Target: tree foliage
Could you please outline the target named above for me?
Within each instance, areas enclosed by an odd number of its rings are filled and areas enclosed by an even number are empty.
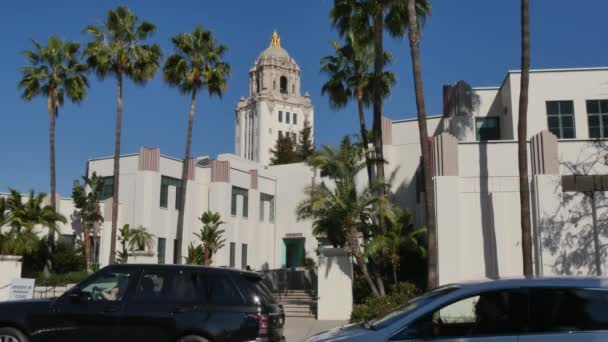
[[[200,245],[192,248],[200,248],[203,255],[203,265],[211,265],[213,261],[213,257],[225,244],[225,239],[223,238],[224,230],[219,227],[226,222],[221,220],[221,216],[218,212],[206,211],[199,219],[203,225],[203,227],[199,232],[193,234],[199,239]]]
[[[296,143],[290,135],[287,133],[279,136],[275,143],[275,147],[270,151],[272,155],[270,162],[271,165],[280,165],[285,164],[296,163],[302,161],[298,153]]]
[[[131,228],[129,224],[125,224],[119,231],[119,242],[121,245],[121,251],[117,251],[117,259],[119,263],[127,263],[130,255],[134,252],[139,251],[151,250],[153,246],[153,241],[154,235],[148,232],[145,227],[142,226]]]

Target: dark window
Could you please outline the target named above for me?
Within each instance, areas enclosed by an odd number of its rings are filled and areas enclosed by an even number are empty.
[[[245,297],[245,299],[249,304],[276,303],[276,301],[273,296],[272,293],[264,283],[262,278],[246,275],[234,277],[235,282]]]
[[[292,133],[292,139],[295,145],[297,142],[297,133],[293,132]]]
[[[161,176],[160,200],[160,207],[164,208],[168,208],[168,192],[170,186],[175,186],[175,208],[178,209],[181,207],[180,203],[181,183],[182,183],[180,179],[178,179],[166,176]]]
[[[478,141],[500,140],[500,132],[499,117],[486,117],[484,118],[476,118],[475,122],[476,126],[476,137]]]
[[[107,177],[102,177],[103,183],[103,187],[99,195],[99,200],[105,200],[112,197],[113,196],[114,178],[113,176],[109,176]]]
[[[149,302],[154,302],[163,301],[167,296],[169,292],[170,282],[171,277],[169,276],[169,272],[165,270],[150,270],[144,272],[137,288],[136,293],[133,298],[134,301]]]
[[[278,137],[279,139],[283,138],[283,133],[280,129],[278,132]]]
[[[279,111],[278,114],[278,121],[281,122],[282,122],[283,118],[282,120],[283,116],[283,112],[281,111]]]
[[[173,264],[177,264],[178,262],[178,251],[180,248],[179,244],[177,239],[174,240],[173,249]]]
[[[286,123],[289,124],[290,122],[290,112],[286,112]]]
[[[422,318],[414,324],[414,329],[407,329],[394,336],[392,340],[424,338],[418,334],[423,331],[432,338],[443,339],[443,338],[454,339],[471,337],[515,335],[525,332],[528,324],[528,295],[526,290],[506,290],[504,291],[488,292],[456,301],[443,307],[429,315]]]
[[[248,217],[248,190],[240,187],[232,186],[231,205],[231,215],[236,216],[238,215],[237,210],[239,197],[242,198],[242,217]]]
[[[242,305],[246,303],[238,288],[236,286],[229,275],[221,273],[211,272],[205,272],[203,277],[204,289],[205,294],[204,299],[207,303],[214,305]]]
[[[295,94],[295,84],[292,84],[292,94]]]
[[[274,223],[275,215],[275,209],[274,196],[268,194],[262,193],[260,193],[260,205],[259,212],[260,222],[264,222],[265,220],[265,207],[267,202],[269,206],[269,221],[270,223]]]
[[[293,124],[296,125],[297,125],[297,115],[296,113],[292,113],[293,115]]]
[[[242,244],[241,259],[241,268],[244,269],[246,268],[247,264],[247,255],[248,245],[246,244]]]
[[[573,101],[547,101],[546,103],[548,123],[548,129],[560,139],[575,138],[575,131],[574,114]]]
[[[230,244],[230,254],[229,258],[230,258],[229,262],[229,266],[232,268],[236,267],[235,266],[236,260],[235,262],[236,255],[235,257],[236,249],[236,243],[232,242]]]
[[[589,138],[608,138],[608,100],[588,100],[586,103],[587,107],[589,134]]]
[[[160,264],[165,264],[166,246],[166,239],[164,238],[158,238],[157,245],[157,263]]]
[[[532,297],[532,311],[535,322],[532,332],[541,333],[588,330],[604,330],[608,329],[608,291],[604,290],[580,289],[543,289],[534,291]]]
[[[280,92],[283,94],[287,94],[288,90],[287,92],[288,87],[287,83],[287,79],[285,76],[281,76],[280,79]]]
[[[135,274],[135,270],[131,269],[124,269],[122,270],[107,270],[96,274],[89,278],[80,286],[81,298],[82,300],[93,301],[121,301],[124,297]]]
[[[173,285],[168,297],[172,303],[177,302],[186,302],[184,303],[200,302],[201,296],[199,289],[202,287],[201,280],[198,273],[185,270],[179,270],[172,272],[172,281]]]
[[[69,246],[74,246],[76,240],[76,236],[72,234],[60,234],[56,243]]]

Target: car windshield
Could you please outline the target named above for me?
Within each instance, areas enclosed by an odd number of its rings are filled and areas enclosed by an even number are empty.
[[[377,330],[382,329],[403,318],[415,309],[420,307],[440,297],[448,294],[460,288],[458,285],[445,285],[415,298],[400,308],[383,317],[370,322],[369,325],[372,329]]]

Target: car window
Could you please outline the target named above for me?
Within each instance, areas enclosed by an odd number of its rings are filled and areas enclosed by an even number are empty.
[[[263,279],[257,276],[239,275],[234,278],[239,288],[245,297],[248,303],[252,304],[271,303],[275,303],[275,299],[270,291],[263,282]]]
[[[178,302],[183,303],[199,304],[203,296],[201,291],[202,281],[198,273],[187,270],[171,269],[153,269],[144,271],[132,300],[136,301],[153,302],[167,302],[174,303]]]
[[[203,283],[201,287],[205,295],[204,300],[208,303],[214,305],[242,305],[246,302],[229,275],[218,272],[206,272],[203,276]]]
[[[414,324],[415,329],[405,330],[399,334],[398,339],[405,339],[406,336],[400,336],[406,333],[408,338],[421,338],[420,334],[430,335],[424,337],[441,338],[460,338],[486,336],[495,336],[516,335],[527,331],[528,313],[528,296],[526,290],[507,290],[501,291],[485,292],[456,301],[441,308],[424,317]]]
[[[93,276],[80,286],[81,299],[89,301],[122,301],[133,278],[134,270],[116,270],[114,271],[102,271],[98,274]]]
[[[446,285],[433,290],[413,299],[401,308],[393,312],[370,323],[371,327],[376,330],[385,328],[393,324],[407,315],[413,310],[431,302],[440,297],[448,294],[460,288],[458,285]]]
[[[539,333],[563,332],[576,331],[604,330],[608,329],[608,291],[604,290],[586,289],[542,289],[533,291],[532,307],[535,324],[532,332]]]

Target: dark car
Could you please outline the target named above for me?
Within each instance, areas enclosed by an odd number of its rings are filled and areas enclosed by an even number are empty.
[[[117,265],[107,267],[94,274],[57,299],[19,301],[0,303],[0,342],[52,341],[75,342],[142,341],[150,342],[251,341],[283,341],[284,312],[282,306],[275,302],[261,275],[253,272],[207,267],[160,265]]]

